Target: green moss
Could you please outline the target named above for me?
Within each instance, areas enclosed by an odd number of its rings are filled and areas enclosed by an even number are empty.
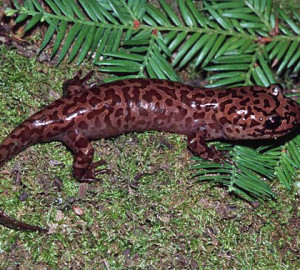
[[[105,269],[107,264],[112,269],[197,269],[295,269],[300,267],[296,252],[300,241],[297,226],[299,221],[297,199],[293,194],[279,193],[278,201],[269,201],[255,209],[239,199],[228,195],[223,188],[208,188],[210,184],[200,184],[193,181],[189,169],[189,155],[182,136],[151,132],[142,134],[131,134],[111,140],[101,140],[94,142],[97,161],[105,158],[113,172],[112,176],[103,176],[103,182],[91,184],[86,196],[81,199],[78,195],[79,185],[71,175],[72,155],[61,143],[56,142],[30,147],[5,164],[0,170],[0,207],[12,215],[34,224],[47,225],[53,228],[53,233],[44,235],[16,231],[0,226],[0,268],[5,269],[19,265],[21,269],[35,269],[41,267],[52,269]],[[23,57],[13,51],[0,47],[0,121],[1,125],[0,141],[17,125],[28,116],[61,95],[61,84],[75,72],[75,68],[58,67],[49,67]],[[13,179],[9,174],[16,164],[20,164],[22,187],[13,185]],[[71,207],[74,203],[86,212],[80,217],[76,216]],[[53,182],[55,178],[60,178],[63,184],[61,189],[56,188]],[[25,191],[29,196],[24,202],[20,202],[19,195]],[[151,173],[138,179],[134,179],[140,172]]]

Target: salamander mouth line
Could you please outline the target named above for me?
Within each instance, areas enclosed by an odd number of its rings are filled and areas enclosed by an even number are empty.
[[[276,132],[268,129],[258,130],[253,131],[257,134],[253,135],[251,134],[247,134],[248,136],[254,138],[252,139],[257,139],[258,136],[264,136],[272,135],[273,136],[272,139],[277,139],[277,138],[282,136],[288,133],[296,128],[296,126],[283,130]],[[230,127],[233,129],[241,127],[238,125],[230,125]],[[226,131],[224,134],[224,125],[223,128],[221,130],[224,137],[226,137]],[[267,138],[271,138],[271,136],[270,137]],[[277,135],[279,136],[276,136]]]
[[[264,131],[260,131],[256,130],[256,132],[259,132],[259,136],[271,135],[273,136],[272,139],[277,139],[279,137],[283,136],[291,131],[295,129],[295,127],[291,127],[293,128],[289,128],[278,132],[274,131],[265,131],[268,129],[264,129]],[[275,136],[278,135],[280,136]],[[250,134],[249,136],[251,136]],[[254,135],[253,137],[255,137]]]

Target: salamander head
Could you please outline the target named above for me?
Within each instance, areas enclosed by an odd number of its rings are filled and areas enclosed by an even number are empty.
[[[230,139],[266,139],[271,138],[275,139],[279,137],[287,134],[294,129],[294,127],[300,124],[300,109],[296,101],[293,100],[284,96],[283,95],[281,86],[277,84],[273,84],[267,88],[263,87],[239,87],[234,89],[237,91],[237,96],[243,96],[243,98],[233,98],[232,106],[231,106],[223,113],[228,115],[228,121],[222,125],[222,130],[225,138]]]

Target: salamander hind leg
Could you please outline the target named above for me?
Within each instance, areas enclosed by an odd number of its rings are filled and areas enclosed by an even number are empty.
[[[81,91],[84,91],[89,89],[90,87],[87,83],[88,80],[94,75],[94,71],[90,71],[86,76],[81,79],[82,73],[82,72],[83,71],[79,70],[73,79],[67,80],[63,83],[63,95],[64,97],[71,96]]]
[[[217,150],[213,147],[209,147],[206,143],[205,139],[207,139],[207,132],[203,131],[200,130],[193,133],[188,136],[188,147],[192,153],[201,158],[218,163],[222,163],[225,161],[230,162],[230,160],[223,155],[222,152]]]
[[[101,160],[93,163],[94,150],[92,145],[87,137],[76,131],[72,130],[67,133],[63,141],[72,151],[74,155],[73,168],[73,173],[76,179],[81,182],[88,182],[88,183],[102,180],[103,179],[96,177],[100,174],[106,174],[110,173],[110,169],[105,169],[97,170],[97,167],[106,164],[105,160]]]

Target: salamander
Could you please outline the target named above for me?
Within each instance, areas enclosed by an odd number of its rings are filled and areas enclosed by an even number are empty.
[[[87,84],[87,80],[91,78],[92,72],[83,78],[79,72],[73,79],[66,81],[63,85],[64,95],[27,119],[6,137],[0,146],[0,166],[24,149],[35,143],[54,141],[61,141],[74,153],[73,171],[74,177],[81,182],[90,182],[97,181],[99,174],[107,172],[106,170],[97,170],[98,166],[105,163],[103,160],[93,163],[94,150],[91,141],[101,138],[110,138],[126,133],[152,130],[175,133],[186,135],[188,147],[192,153],[204,159],[216,162],[223,162],[227,159],[222,153],[207,145],[206,141],[221,139],[239,140],[250,139],[275,139],[288,133],[300,123],[300,110],[298,104],[291,99],[284,96],[280,85],[274,84],[268,87],[254,86],[244,86],[227,89],[202,89],[176,82],[157,79],[131,79],[115,81],[98,86]],[[0,222],[5,225],[17,229],[36,231],[46,231],[46,229],[21,222],[10,217],[0,210]]]

